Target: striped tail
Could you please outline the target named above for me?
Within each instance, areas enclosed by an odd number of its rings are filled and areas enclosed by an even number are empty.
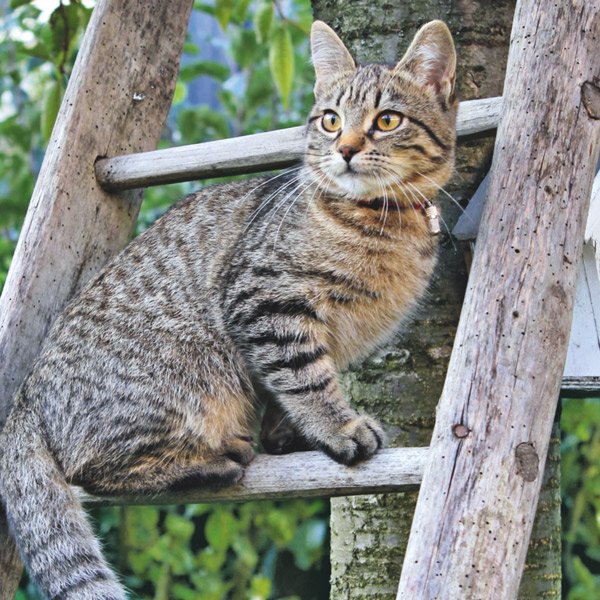
[[[126,594],[102,556],[99,543],[95,538],[79,500],[75,496],[41,434],[37,417],[20,403],[18,409],[11,414],[0,438],[0,493],[6,509],[9,523],[21,554],[31,577],[48,600],[126,600]]]

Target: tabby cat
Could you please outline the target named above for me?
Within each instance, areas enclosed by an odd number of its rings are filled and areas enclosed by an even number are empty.
[[[370,457],[383,445],[384,433],[375,419],[358,414],[345,403],[337,373],[387,338],[411,312],[426,288],[436,260],[435,217],[431,199],[453,170],[457,102],[453,90],[456,59],[451,35],[443,23],[436,21],[422,27],[402,60],[393,68],[380,65],[357,66],[338,36],[323,22],[314,22],[310,38],[316,75],[315,104],[307,123],[304,165],[272,178],[213,186],[182,200],[135,240],[70,303],[54,325],[31,372],[20,389],[0,441],[0,489],[12,530],[32,577],[48,600],[123,600],[127,595],[104,560],[70,483],[97,494],[150,494],[208,484],[236,484],[254,455],[250,436],[259,388],[276,398],[277,408],[267,409],[265,447],[281,453],[302,445],[321,450],[345,465]]]

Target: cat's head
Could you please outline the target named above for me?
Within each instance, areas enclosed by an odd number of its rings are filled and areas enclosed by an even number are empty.
[[[316,73],[315,102],[307,123],[307,144],[305,162],[311,173],[311,178],[331,194],[367,201],[384,195],[402,204],[421,204],[422,194],[430,198],[448,179],[453,169],[457,101],[454,91],[456,57],[452,37],[446,25],[440,21],[431,22],[421,28],[404,56],[394,68],[381,65],[357,65],[343,43],[330,27],[317,20],[311,30],[312,57]]]

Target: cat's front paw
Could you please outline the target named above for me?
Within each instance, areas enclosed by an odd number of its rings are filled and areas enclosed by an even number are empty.
[[[360,416],[349,421],[343,425],[330,436],[328,440],[323,443],[323,450],[336,461],[348,465],[352,465],[360,461],[371,457],[383,446],[385,437],[382,428],[376,420],[367,416]]]

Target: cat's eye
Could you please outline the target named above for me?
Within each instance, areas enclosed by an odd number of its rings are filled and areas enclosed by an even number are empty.
[[[397,128],[402,122],[403,118],[401,114],[394,112],[389,111],[381,113],[377,118],[375,122],[376,128],[382,131],[391,131]]]
[[[336,113],[332,111],[327,111],[323,116],[321,122],[323,128],[328,132],[337,132],[341,127],[341,117]]]

